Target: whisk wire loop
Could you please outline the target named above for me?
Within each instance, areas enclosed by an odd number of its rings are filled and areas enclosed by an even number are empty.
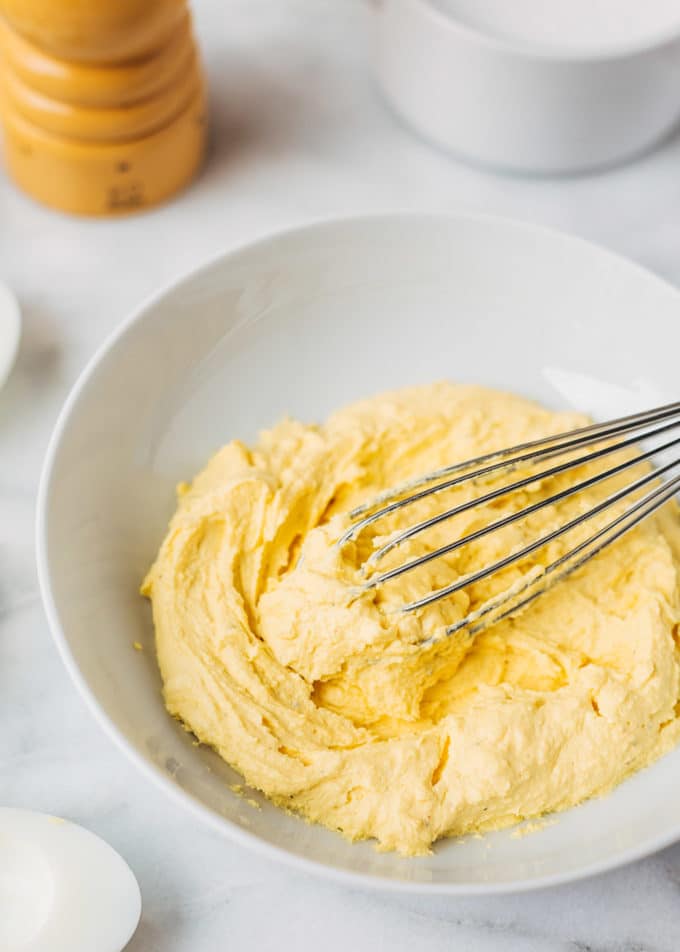
[[[360,569],[364,575],[390,552],[427,530],[466,512],[494,502],[537,483],[558,476],[656,438],[680,426],[680,401],[657,408],[510,447],[432,472],[385,493],[349,513],[351,524],[338,541],[339,548],[357,538],[365,529],[424,498],[458,487],[515,471],[519,467],[557,458],[606,441],[615,441],[533,473],[447,509],[400,531],[369,555]],[[497,596],[445,630],[448,635],[467,627],[472,634],[518,610],[641,522],[680,491],[680,474],[663,481],[660,477],[680,464],[680,453],[543,536],[504,557],[402,606],[401,612],[412,612],[452,595],[511,566],[655,482],[659,483],[602,527],[548,565],[519,583],[519,587]],[[360,590],[369,591],[538,512],[586,490],[680,445],[680,435],[663,443],[645,449],[608,468],[435,549],[366,579]]]

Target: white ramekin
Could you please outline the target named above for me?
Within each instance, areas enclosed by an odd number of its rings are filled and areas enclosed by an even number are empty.
[[[374,0],[374,37],[375,65],[380,84],[396,112],[425,137],[456,154],[493,167],[534,173],[569,173],[605,166],[635,156],[668,135],[680,119],[680,27],[634,42],[562,50],[492,36],[455,19],[432,0]]]

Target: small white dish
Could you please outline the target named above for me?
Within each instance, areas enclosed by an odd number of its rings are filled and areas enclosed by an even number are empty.
[[[121,952],[137,928],[141,910],[141,896],[135,877],[123,859],[105,842],[87,830],[61,818],[20,809],[0,808],[0,948],[5,952],[111,952]]]
[[[511,389],[558,408],[583,401],[586,409],[613,413],[636,398],[667,402],[677,393],[677,353],[680,340],[680,293],[644,270],[587,243],[533,226],[486,218],[391,216],[330,222],[278,234],[223,256],[152,298],[101,348],[70,395],[51,440],[39,494],[37,536],[39,573],[47,615],[64,662],[97,719],[135,763],[164,790],[216,830],[298,866],[353,883],[425,892],[485,893],[534,888],[595,873],[646,854],[680,837],[680,801],[672,792],[680,782],[680,748],[619,787],[611,795],[563,813],[541,831],[519,838],[510,831],[438,844],[431,856],[410,859],[375,851],[370,843],[350,844],[337,834],[288,815],[254,792],[242,798],[229,789],[242,779],[212,752],[196,745],[163,708],[149,606],[137,593],[175,507],[175,484],[192,477],[216,449],[233,437],[249,440],[287,413],[312,422],[354,399],[391,388],[444,378]]]
[[[666,136],[680,121],[680,7],[675,0],[567,0],[405,0],[380,0],[374,4],[375,68],[384,93],[396,111],[423,136],[459,155],[496,168],[534,173],[571,173],[610,165],[635,156]]]
[[[21,312],[16,298],[6,285],[0,282],[0,388],[5,382],[13,366],[17,354],[21,332]]]

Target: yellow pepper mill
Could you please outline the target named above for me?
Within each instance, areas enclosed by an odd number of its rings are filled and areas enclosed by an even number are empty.
[[[64,211],[92,215],[111,215],[129,212],[161,202],[189,182],[199,165],[205,149],[206,120],[205,86],[186,0],[0,0],[0,115],[4,129],[6,165],[14,179],[26,192],[44,203]]]

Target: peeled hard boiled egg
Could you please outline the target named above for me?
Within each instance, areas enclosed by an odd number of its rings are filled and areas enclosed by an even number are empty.
[[[5,952],[121,952],[136,929],[141,911],[141,896],[135,877],[123,859],[99,837],[72,823],[49,815],[16,809],[0,808],[0,948]]]
[[[21,316],[18,302],[12,293],[4,284],[0,283],[0,388],[10,372],[15,359],[19,343],[21,324]]]

